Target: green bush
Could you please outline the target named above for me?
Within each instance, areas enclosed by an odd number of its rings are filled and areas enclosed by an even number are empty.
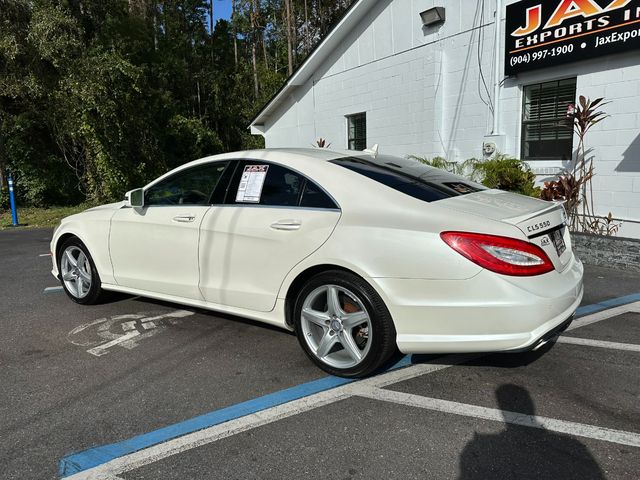
[[[541,191],[540,187],[535,187],[535,176],[528,165],[521,160],[502,154],[497,154],[494,158],[487,160],[471,159],[461,162],[450,161],[441,157],[428,158],[412,155],[408,157],[424,164],[445,170],[451,173],[467,177],[471,180],[482,184],[489,188],[494,188],[534,197],[539,198]]]
[[[497,154],[494,158],[487,160],[470,159],[464,164],[470,168],[470,178],[481,183],[489,188],[494,188],[508,191],[520,194],[539,198],[541,190],[539,187],[535,187],[535,175],[527,164],[521,160],[501,154]]]

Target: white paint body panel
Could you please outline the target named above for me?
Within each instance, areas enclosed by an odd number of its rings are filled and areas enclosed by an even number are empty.
[[[310,268],[325,266],[345,268],[364,278],[380,295],[390,311],[395,325],[398,345],[404,353],[501,351],[525,348],[572,315],[582,296],[582,266],[571,251],[569,233],[564,232],[568,252],[558,259],[550,255],[556,270],[537,277],[508,277],[489,272],[461,256],[442,241],[439,234],[446,230],[478,232],[527,240],[527,226],[548,218],[554,228],[564,221],[560,208],[553,204],[503,192],[488,191],[427,203],[396,191],[327,160],[341,158],[349,153],[312,150],[267,150],[234,153],[198,160],[177,170],[221,159],[253,159],[279,163],[300,172],[327,190],[341,210],[229,206],[191,207],[148,207],[141,214],[119,202],[66,218],[54,233],[51,248],[55,252],[63,235],[73,234],[85,242],[96,263],[104,288],[237,315],[286,328],[286,301],[290,287],[298,276]],[[301,229],[290,231],[272,230],[270,225],[280,220],[296,220]],[[197,218],[187,225],[170,221],[175,215],[188,213]]]
[[[109,251],[109,243],[110,221],[114,213],[122,206],[124,202],[119,202],[89,209],[81,213],[67,217],[55,231],[51,245],[52,259],[54,268],[53,273],[58,274],[56,262],[56,251],[54,247],[63,235],[72,235],[80,237],[91,253],[96,267],[100,273],[101,280],[106,283],[115,283]]]
[[[144,209],[122,208],[116,211],[111,220],[110,252],[116,283],[121,287],[140,289],[185,298],[201,300],[202,296],[198,287],[199,279],[198,250],[200,224],[210,207],[196,206],[156,206]],[[194,217],[192,222],[177,222],[175,217]]]
[[[273,310],[282,281],[290,270],[320,247],[330,236],[340,217],[340,212],[315,209],[287,208],[272,208],[257,206],[230,206],[212,207],[206,215],[201,228],[201,240],[200,257],[201,279],[200,286],[204,299],[208,302],[266,312]],[[278,230],[271,227],[278,222],[299,224],[299,229]]]

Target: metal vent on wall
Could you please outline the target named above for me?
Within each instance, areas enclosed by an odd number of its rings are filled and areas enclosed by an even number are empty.
[[[541,167],[537,168],[531,168],[532,172],[536,175],[557,175],[561,173],[563,169],[560,167]]]

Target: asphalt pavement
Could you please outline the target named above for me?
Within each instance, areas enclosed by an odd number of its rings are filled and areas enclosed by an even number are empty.
[[[640,440],[640,313],[622,306],[618,315],[567,332],[564,341],[534,353],[486,355],[430,370],[425,365],[447,361],[447,357],[419,357],[390,384],[347,384],[344,396],[329,397],[309,407],[255,419],[255,414],[239,419],[238,427],[182,446],[180,451],[160,448],[142,462],[126,464],[110,479],[223,478],[640,478]],[[247,320],[134,297],[120,296],[105,304],[89,307],[76,305],[68,299],[50,273],[49,230],[9,230],[0,234],[0,479],[59,478],[59,462],[75,452],[119,442],[243,402],[326,378],[304,355],[292,334]],[[584,306],[640,293],[640,276],[606,268],[586,267]],[[615,308],[615,302],[597,308]],[[503,412],[516,412],[516,420]]]

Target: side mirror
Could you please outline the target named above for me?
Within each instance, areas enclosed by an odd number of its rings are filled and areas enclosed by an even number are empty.
[[[126,206],[137,208],[142,208],[144,205],[144,190],[141,188],[135,189],[126,193],[125,198]]]

